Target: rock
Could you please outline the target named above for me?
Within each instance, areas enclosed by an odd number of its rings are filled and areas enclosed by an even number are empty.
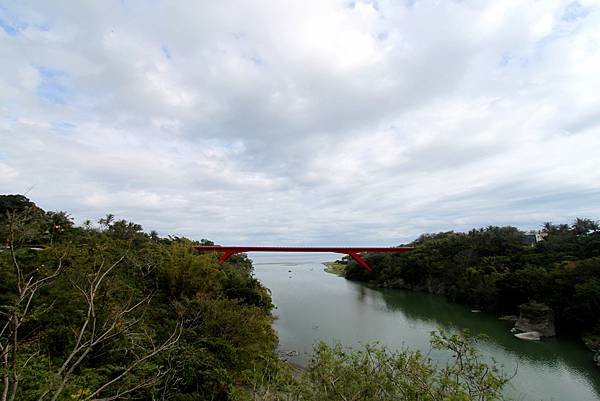
[[[447,292],[446,291],[445,285],[438,280],[434,279],[432,276],[428,276],[426,280],[425,287],[427,292],[438,295],[443,295]]]
[[[514,327],[521,332],[538,332],[541,336],[548,337],[555,336],[554,315],[553,310],[546,305],[534,302],[530,302],[519,306],[520,314],[516,322]]]
[[[514,334],[514,336],[520,339],[534,341],[538,341],[542,338],[541,337],[540,333],[536,331],[529,331],[531,332],[520,333]]]
[[[401,278],[397,278],[396,280],[391,281],[389,280],[382,283],[382,286],[386,288],[393,288],[404,289],[406,288],[405,281],[405,280]]]
[[[587,333],[582,336],[582,339],[584,343],[588,349],[595,353],[598,352],[600,353],[600,335],[598,334],[593,334]]]
[[[498,319],[500,320],[516,322],[518,320],[518,316],[514,315],[508,315],[504,316],[500,316]]]
[[[277,352],[279,359],[283,360],[287,360],[287,357],[294,357],[299,355],[299,352],[295,350],[278,350]]]

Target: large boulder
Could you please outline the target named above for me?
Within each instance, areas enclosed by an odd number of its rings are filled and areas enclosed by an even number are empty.
[[[538,341],[542,338],[541,337],[540,333],[536,331],[531,331],[533,332],[526,332],[514,334],[515,337],[520,339],[532,341]]]
[[[530,332],[534,331],[540,333],[541,336],[548,337],[555,336],[554,313],[552,309],[546,305],[535,302],[529,302],[519,306],[520,315],[515,324],[515,328],[522,332]]]

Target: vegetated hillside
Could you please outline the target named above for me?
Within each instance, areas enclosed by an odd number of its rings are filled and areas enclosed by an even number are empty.
[[[544,240],[531,246],[523,243],[524,233],[513,227],[488,227],[464,233],[449,232],[423,235],[410,244],[416,249],[402,254],[368,254],[365,258],[374,271],[368,272],[352,261],[347,262],[346,278],[371,282],[378,286],[412,289],[447,295],[451,300],[468,304],[477,308],[504,314],[516,314],[518,305],[531,301],[541,302],[551,307],[554,311],[558,332],[564,334],[585,334],[593,343],[594,335],[600,333],[600,225],[588,219],[578,219],[571,225],[546,223],[542,232],[545,236]]]
[[[67,214],[62,212],[45,212],[21,195],[2,195],[0,199],[0,393],[0,400],[107,400],[128,398],[186,400],[229,400],[244,381],[247,369],[272,361],[277,338],[272,326],[270,294],[252,275],[252,263],[244,256],[232,257],[228,263],[218,265],[215,255],[199,255],[191,247],[200,243],[179,237],[159,238],[155,233],[145,234],[140,225],[106,215],[95,228],[89,221],[82,227],[75,227]]]
[[[191,249],[197,242],[177,237],[161,238],[155,233],[145,234],[140,225],[106,215],[96,228],[90,221],[77,228],[65,212],[45,212],[22,195],[0,195],[0,401],[44,400],[77,401],[130,399],[154,400],[260,400],[315,401],[349,399],[369,401],[392,400],[422,400],[424,392],[430,400],[469,399],[488,401],[503,399],[502,390],[510,377],[482,361],[473,347],[478,339],[465,333],[450,335],[443,333],[432,333],[432,347],[446,350],[454,356],[447,365],[437,366],[418,351],[390,351],[374,346],[355,351],[319,343],[309,366],[300,373],[278,360],[274,351],[277,339],[271,325],[271,299],[268,292],[252,275],[252,264],[244,255],[231,257],[229,263],[218,264],[215,255],[198,255]]]

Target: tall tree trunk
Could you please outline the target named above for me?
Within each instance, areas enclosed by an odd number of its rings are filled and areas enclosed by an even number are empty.
[[[9,372],[8,349],[2,349],[3,355],[3,364],[4,368],[3,379],[3,388],[1,401],[7,401],[8,396],[9,380]]]
[[[18,387],[19,379],[19,373],[17,367],[17,362],[18,340],[18,335],[19,319],[16,313],[13,318],[14,325],[13,332],[12,362],[13,380],[11,392],[9,401],[14,401]]]

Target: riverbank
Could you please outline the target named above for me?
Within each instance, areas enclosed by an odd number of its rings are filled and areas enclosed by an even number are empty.
[[[328,273],[337,275],[343,277],[345,277],[346,271],[346,266],[348,265],[337,262],[323,262],[323,264],[327,267],[323,270]]]
[[[554,330],[554,311],[545,305],[532,302],[549,311],[549,316],[532,320],[537,320],[537,325],[530,322],[532,316],[530,312],[524,314],[522,310],[519,316],[513,315],[504,315],[496,310],[491,310],[485,306],[474,302],[467,302],[463,300],[458,300],[450,295],[445,287],[441,285],[432,277],[428,277],[425,281],[425,284],[418,284],[412,285],[407,283],[402,279],[380,282],[376,280],[355,280],[365,284],[374,289],[388,290],[388,289],[430,294],[443,297],[452,303],[469,307],[472,312],[480,310],[471,308],[480,308],[489,314],[496,316],[498,320],[511,321],[513,325],[510,332],[518,338],[523,340],[523,337],[516,336],[515,333],[521,333],[535,331],[539,331],[541,327],[551,327],[550,334],[545,334],[546,330],[541,330],[542,334],[546,339],[555,337],[562,338],[574,338],[568,333],[556,334]],[[574,336],[590,351],[590,359],[596,367],[600,368],[600,334],[597,333],[589,334],[579,335]],[[529,307],[530,302],[519,305],[518,309],[525,307]],[[339,275],[348,279],[346,273]],[[355,281],[353,278],[348,280]]]
[[[518,366],[518,373],[506,389],[508,398],[526,401],[553,400],[581,400],[600,401],[600,378],[595,367],[589,363],[589,354],[579,342],[563,338],[549,338],[539,342],[517,340],[510,331],[511,324],[487,312],[473,313],[472,308],[462,304],[449,302],[446,297],[415,291],[376,288],[364,283],[341,279],[337,275],[325,272],[322,264],[329,256],[297,256],[257,255],[261,258],[254,264],[256,277],[272,291],[272,298],[279,318],[274,322],[279,338],[279,350],[298,351],[284,356],[289,361],[305,367],[310,364],[314,351],[313,344],[323,341],[331,345],[339,344],[357,349],[376,342],[391,350],[413,349],[429,355],[435,363],[445,364],[449,356],[442,352],[431,352],[429,332],[441,329],[449,331],[468,329],[473,334],[484,333],[486,337],[477,347],[488,361],[492,358],[502,365],[505,372],[512,373]]]
[[[532,244],[526,242],[527,235],[513,226],[499,227],[490,226],[461,233],[452,231],[433,234],[424,234],[409,244],[414,249],[410,252],[396,255],[389,254],[367,253],[361,256],[372,269],[368,271],[350,258],[344,275],[347,279],[367,282],[382,288],[394,288],[421,291],[446,296],[448,300],[497,315],[521,315],[514,328],[523,331],[538,331],[545,336],[556,334],[562,337],[600,336],[600,281],[600,255],[597,250],[600,239],[600,224],[588,219],[577,219],[571,224],[545,224],[539,241]],[[542,305],[544,310],[533,308],[521,312],[523,306],[532,303]]]

